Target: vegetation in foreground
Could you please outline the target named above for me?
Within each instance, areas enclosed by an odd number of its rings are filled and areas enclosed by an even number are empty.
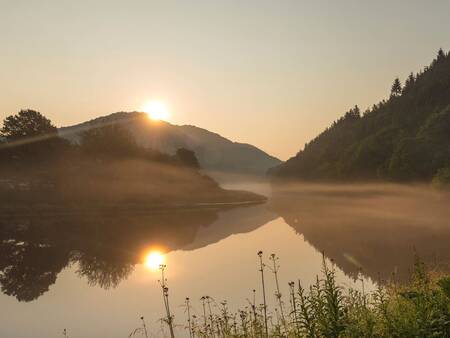
[[[273,254],[268,259],[272,262],[266,265],[262,259],[262,252],[259,252],[262,293],[263,304],[257,304],[255,300],[255,290],[253,290],[253,297],[248,306],[233,313],[228,309],[226,300],[217,304],[212,297],[206,296],[200,298],[202,313],[193,315],[189,297],[185,303],[186,323],[185,328],[191,337],[450,337],[450,276],[437,274],[428,270],[417,257],[410,282],[403,284],[392,281],[380,283],[374,292],[365,293],[363,283],[361,290],[347,289],[337,284],[334,268],[323,262],[323,272],[321,277],[317,277],[315,284],[306,289],[298,282],[289,282],[290,295],[283,298],[279,290],[277,257]],[[161,266],[162,278],[160,283],[162,288],[166,314],[161,323],[166,325],[161,327],[161,335],[174,337],[174,319],[169,306],[169,291],[164,274],[165,266]],[[277,306],[271,310],[266,304],[265,273],[267,267],[272,272],[276,283],[275,297]],[[149,336],[143,316],[141,318],[143,326],[134,330],[129,336]]]

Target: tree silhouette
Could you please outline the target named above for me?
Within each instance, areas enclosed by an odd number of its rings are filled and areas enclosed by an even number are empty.
[[[201,167],[200,166],[197,158],[194,152],[190,150],[183,148],[181,148],[177,150],[176,154],[176,158],[184,165],[193,168],[197,169]]]
[[[437,55],[437,59],[436,59],[438,62],[444,60],[445,58],[445,54],[443,50],[441,49],[443,48],[440,48]]]
[[[11,115],[4,119],[3,126],[0,130],[0,134],[4,139],[0,152],[0,170],[5,169],[13,176],[17,176],[28,177],[24,180],[30,182],[32,177],[41,176],[37,181],[42,179],[42,175],[48,176],[56,161],[61,161],[67,153],[70,147],[69,142],[63,139],[58,136],[57,129],[50,120],[37,111],[31,110],[22,110],[15,115]]]
[[[114,124],[90,129],[82,133],[80,143],[82,152],[93,157],[108,158],[117,158],[132,157],[139,153],[140,149],[136,143],[135,139],[130,132],[119,124]]]
[[[393,97],[401,95],[402,91],[402,87],[399,78],[396,78],[393,83],[391,89],[391,97]]]
[[[413,73],[411,72],[408,77],[405,81],[405,85],[404,85],[403,90],[404,94],[406,92],[414,85],[415,81],[415,77]]]
[[[6,138],[9,141],[30,137],[42,135],[54,134],[57,132],[57,128],[52,124],[50,120],[37,111],[31,110],[21,110],[18,114],[9,116],[3,121],[3,127],[0,131],[2,136]]]

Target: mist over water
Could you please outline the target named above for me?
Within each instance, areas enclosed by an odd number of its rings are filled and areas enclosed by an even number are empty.
[[[268,203],[251,206],[228,207],[208,206],[145,212],[141,209],[100,213],[56,214],[28,214],[16,219],[2,219],[0,271],[3,293],[0,297],[0,334],[6,337],[59,337],[63,328],[68,328],[71,337],[126,337],[139,323],[139,317],[143,314],[153,336],[161,336],[161,325],[158,321],[164,314],[163,302],[158,284],[159,272],[144,267],[142,258],[149,249],[157,247],[164,252],[171,306],[175,315],[177,336],[185,336],[186,315],[181,305],[186,297],[191,297],[194,313],[201,315],[200,297],[210,295],[217,303],[227,299],[231,311],[247,306],[255,288],[257,301],[262,302],[256,252],[263,249],[265,258],[275,252],[280,258],[280,280],[283,296],[288,294],[288,281],[300,279],[307,288],[321,271],[322,251],[330,265],[332,260],[336,265],[338,281],[345,286],[361,288],[358,272],[362,274],[366,290],[372,290],[377,283],[389,278],[405,279],[412,265],[415,251],[431,267],[448,271],[450,252],[449,195],[421,185],[410,186],[383,184],[347,185],[310,184],[270,185],[262,180],[223,177],[220,185],[235,189],[247,189],[251,187],[271,198]],[[267,270],[267,297],[271,306],[275,303],[273,275]]]
[[[395,272],[397,278],[407,278],[415,254],[437,269],[448,269],[450,260],[450,196],[447,192],[435,190],[425,185],[369,184],[336,185],[328,184],[304,184],[283,185],[275,187],[271,202],[274,210],[315,248],[334,260],[338,266],[348,274],[354,276],[360,271],[375,280],[386,279]]]

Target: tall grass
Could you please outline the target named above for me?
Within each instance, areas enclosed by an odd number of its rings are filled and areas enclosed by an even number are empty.
[[[168,326],[169,327],[170,337],[173,338],[175,337],[174,332],[173,326],[173,322],[174,316],[171,314],[169,302],[169,289],[167,285],[167,280],[165,277],[165,273],[166,265],[162,264],[160,266],[161,275],[161,279],[159,281],[161,287],[163,298],[165,308],[166,312],[166,316],[164,319]]]
[[[202,312],[199,316],[193,314],[189,299],[186,297],[187,321],[185,327],[191,337],[207,338],[238,337],[364,337],[450,337],[450,276],[435,273],[427,270],[424,264],[416,258],[410,281],[402,284],[394,281],[379,283],[377,289],[370,293],[365,293],[363,286],[360,290],[343,287],[337,283],[335,269],[323,260],[321,276],[317,276],[315,283],[308,288],[304,288],[300,282],[288,282],[289,290],[288,302],[284,303],[279,287],[277,258],[273,253],[269,258],[272,262],[271,269],[274,275],[276,287],[275,291],[276,307],[272,310],[268,307],[264,296],[262,305],[257,305],[254,289],[252,300],[247,299],[248,305],[234,313],[230,311],[226,301],[218,304],[208,295],[201,298]],[[262,252],[258,252],[262,291],[265,296],[264,271],[265,265]],[[169,314],[165,321],[170,330],[173,316]]]

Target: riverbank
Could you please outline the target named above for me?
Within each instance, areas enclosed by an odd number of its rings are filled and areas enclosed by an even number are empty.
[[[266,202],[265,198],[258,200],[254,200],[231,202],[216,202],[212,203],[206,202],[200,202],[191,204],[187,203],[159,204],[153,204],[147,205],[141,204],[107,204],[95,206],[66,205],[46,204],[29,204],[25,205],[5,206],[0,206],[0,218],[4,219],[9,216],[21,216],[26,217],[37,212],[43,214],[48,213],[54,216],[69,216],[75,214],[103,213],[107,211],[113,211],[114,213],[131,214],[148,214],[160,212],[165,212],[189,210],[216,209],[226,209],[235,207],[261,204]]]

